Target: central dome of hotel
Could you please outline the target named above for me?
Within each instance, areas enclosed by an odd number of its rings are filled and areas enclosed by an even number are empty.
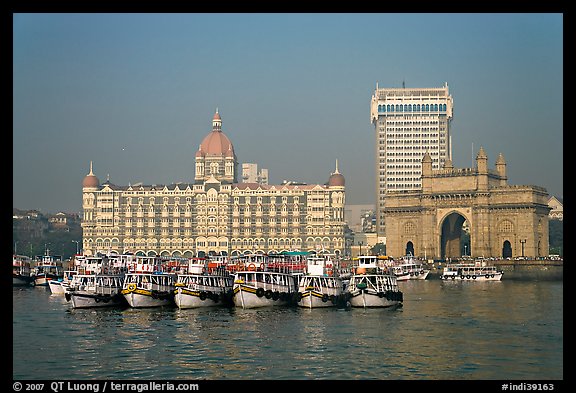
[[[217,109],[212,122],[212,130],[203,140],[196,155],[197,156],[221,156],[234,157],[234,149],[232,144],[228,137],[221,130],[222,121]]]

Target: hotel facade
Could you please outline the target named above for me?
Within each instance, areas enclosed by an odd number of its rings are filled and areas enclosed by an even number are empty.
[[[280,185],[241,183],[237,180],[238,164],[233,145],[222,130],[222,121],[218,110],[213,117],[212,129],[204,139],[195,155],[194,182],[163,185],[115,185],[108,181],[101,183],[94,173],[90,162],[90,171],[83,181],[83,208],[82,221],[84,254],[92,255],[98,252],[131,252],[136,254],[192,257],[204,254],[223,253],[230,255],[276,252],[295,250],[309,251],[322,249],[340,255],[345,249],[344,232],[345,179],[337,167],[324,184],[289,183]]]
[[[431,157],[433,170],[443,168],[446,162],[451,160],[451,140],[450,123],[453,116],[453,100],[449,93],[448,85],[438,88],[381,88],[377,86],[371,100],[370,110],[371,122],[375,127],[376,187],[376,231],[379,236],[385,236],[385,221],[384,212],[387,191],[409,191],[421,189],[422,159],[426,152]]]

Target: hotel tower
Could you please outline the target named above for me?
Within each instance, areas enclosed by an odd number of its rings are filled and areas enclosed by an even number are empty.
[[[421,189],[421,165],[424,154],[428,153],[432,159],[432,165],[434,169],[442,168],[447,160],[451,160],[451,142],[450,123],[453,113],[453,102],[447,83],[441,88],[381,88],[377,86],[371,100],[370,111],[371,121],[375,128],[376,147],[376,194],[377,234],[385,237],[385,218],[383,214],[387,191],[405,191]]]

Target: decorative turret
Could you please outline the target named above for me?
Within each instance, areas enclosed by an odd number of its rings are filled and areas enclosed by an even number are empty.
[[[83,182],[83,188],[97,188],[100,186],[99,181],[99,179],[93,174],[92,161],[90,163],[90,170],[89,174],[84,177]]]
[[[427,150],[422,159],[422,172],[421,179],[422,191],[426,193],[427,192],[431,192],[432,188],[431,178],[432,176],[432,159]]]
[[[477,180],[478,181],[477,186],[478,191],[488,191],[488,158],[482,146],[479,151],[476,158],[478,175]]]
[[[507,183],[506,167],[506,163],[502,153],[499,153],[499,155],[496,161],[496,170],[501,179],[500,180],[500,185],[504,187]]]
[[[335,172],[332,173],[328,181],[328,186],[331,187],[345,187],[345,179],[343,175],[338,171],[338,160],[336,160],[336,165]]]
[[[233,146],[231,142],[222,130],[222,120],[217,108],[212,120],[212,130],[202,141],[196,154],[196,163],[195,180],[197,184],[207,180],[212,174],[219,180],[225,183],[232,183],[236,181],[236,175],[237,161]]]

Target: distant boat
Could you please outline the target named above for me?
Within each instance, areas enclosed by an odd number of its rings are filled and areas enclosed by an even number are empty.
[[[414,259],[412,255],[408,255],[396,261],[391,261],[388,265],[392,273],[396,276],[398,281],[413,280],[425,280],[430,272],[430,270],[425,267],[423,263],[419,261]]]
[[[34,285],[34,278],[31,274],[32,270],[31,265],[31,258],[27,256],[23,255],[13,255],[13,286],[30,286]]]
[[[50,255],[47,249],[45,256],[41,256],[39,261],[37,262],[33,272],[34,280],[36,286],[48,286],[48,282],[51,280],[57,280],[63,278],[64,271],[61,258],[60,256]]]
[[[452,263],[445,266],[440,277],[442,280],[467,281],[473,282],[476,281],[500,281],[503,275],[503,271],[497,269],[497,267],[492,265],[487,265],[485,261],[479,261],[471,263]]]

